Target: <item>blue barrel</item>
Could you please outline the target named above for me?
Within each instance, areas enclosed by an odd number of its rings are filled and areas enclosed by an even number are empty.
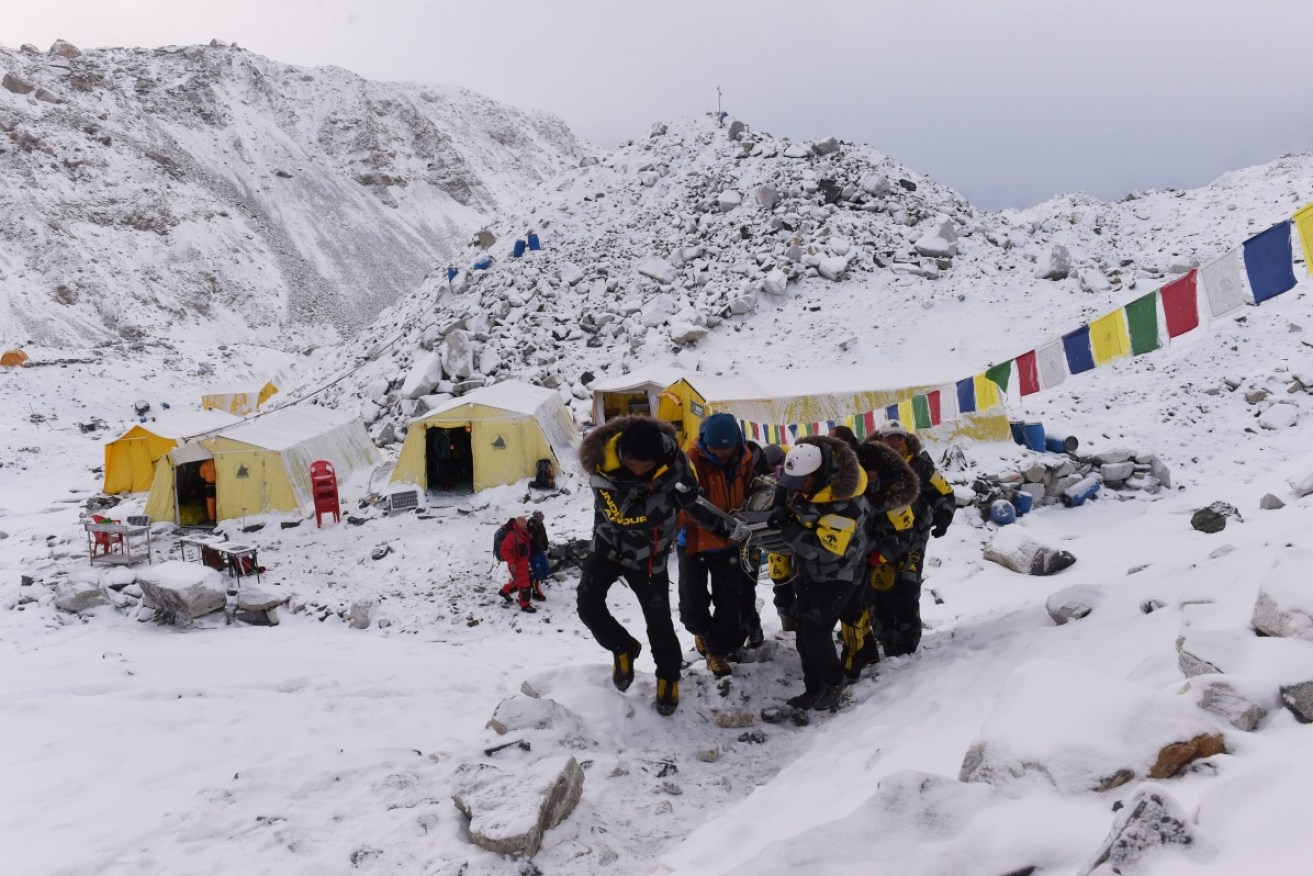
[[[1024,490],[1017,491],[1012,500],[1015,506],[1016,516],[1020,517],[1032,510],[1034,499],[1032,494]]]
[[[1074,507],[1082,505],[1086,500],[1098,492],[1102,484],[1096,477],[1087,477],[1061,492],[1060,497],[1063,504],[1068,507]]]
[[[1079,440],[1074,436],[1050,435],[1045,437],[1045,446],[1048,451],[1058,453],[1071,453],[1076,451],[1079,445]]]
[[[455,277],[459,274],[459,270],[453,266],[447,268],[447,278],[450,283]]]
[[[1027,421],[1022,424],[1022,429],[1024,440],[1024,445],[1034,451],[1041,452],[1045,452],[1045,432],[1043,424],[1038,421]]]
[[[521,257],[525,253],[526,247],[526,242],[521,239],[517,239],[513,246],[512,257],[517,258]]]
[[[488,257],[475,262],[472,266],[474,270],[488,270],[492,265],[493,261],[491,257]]]
[[[530,251],[537,251],[541,249],[539,237],[536,233],[530,232],[527,236],[527,246]]]
[[[1009,421],[1009,426],[1012,438],[1016,444],[1024,446],[1026,445],[1023,429],[1023,425],[1022,421],[1015,421]]]
[[[990,519],[995,523],[1001,526],[1010,524],[1015,521],[1017,514],[1016,510],[1012,503],[1004,499],[998,499],[991,503],[989,510]]]

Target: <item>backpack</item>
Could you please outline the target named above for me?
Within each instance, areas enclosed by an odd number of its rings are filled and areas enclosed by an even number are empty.
[[[545,458],[537,461],[536,466],[536,475],[532,485],[536,487],[555,487],[555,478],[554,467],[550,459]]]
[[[498,527],[494,534],[493,547],[493,553],[497,560],[503,560],[502,553],[502,545],[511,527],[511,523],[509,522]]]

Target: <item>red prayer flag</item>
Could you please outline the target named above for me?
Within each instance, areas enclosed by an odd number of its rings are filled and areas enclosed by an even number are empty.
[[[934,390],[926,393],[930,414],[932,427],[941,424],[940,390]]]
[[[1036,351],[1033,350],[1015,358],[1020,385],[1020,395],[1025,396],[1037,392],[1041,389]]]
[[[1191,270],[1188,274],[1161,288],[1160,295],[1163,305],[1169,339],[1173,338],[1197,328],[1199,324],[1197,300],[1197,270]]]
[[[876,416],[874,411],[863,413],[863,417],[865,432],[868,436],[875,434],[876,430]]]

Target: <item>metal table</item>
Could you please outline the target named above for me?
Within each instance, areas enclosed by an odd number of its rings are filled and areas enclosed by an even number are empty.
[[[218,554],[222,561],[223,567],[230,576],[238,578],[254,575],[260,582],[260,569],[258,561],[258,547],[230,542],[215,536],[185,536],[178,539],[183,560],[192,560],[204,563],[204,550],[208,549]],[[249,561],[250,572],[244,571],[248,564],[242,561]]]
[[[151,560],[150,526],[121,523],[99,523],[88,521],[83,524],[87,534],[90,562],[94,565],[130,565]]]

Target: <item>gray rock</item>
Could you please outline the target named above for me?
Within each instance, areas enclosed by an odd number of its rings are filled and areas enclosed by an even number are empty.
[[[1170,846],[1189,847],[1195,842],[1189,817],[1179,803],[1159,787],[1150,785],[1140,789],[1118,815],[1108,836],[1089,864],[1080,871],[1080,876],[1110,876],[1123,873],[1140,872],[1139,863],[1148,854]]]
[[[1054,244],[1049,251],[1038,259],[1034,276],[1038,279],[1058,280],[1064,279],[1070,275],[1072,268],[1072,260],[1069,252],[1066,247],[1060,244]]]
[[[67,612],[78,613],[97,605],[108,604],[109,598],[97,581],[76,579],[60,582],[55,589],[54,602],[57,607]]]
[[[1102,602],[1104,595],[1102,588],[1094,585],[1074,585],[1051,594],[1046,601],[1046,608],[1051,618],[1059,625],[1087,616]]]
[[[1280,687],[1279,694],[1282,704],[1288,708],[1300,723],[1313,723],[1313,680],[1292,685],[1285,685]]]
[[[769,295],[782,296],[786,293],[788,279],[786,274],[782,271],[778,269],[772,269],[766,276],[763,282],[762,291]]]
[[[1091,455],[1090,459],[1095,465],[1104,466],[1128,461],[1134,459],[1136,454],[1134,450],[1123,448],[1114,448],[1108,450],[1095,453]]]
[[[848,257],[834,256],[828,258],[822,259],[817,266],[820,275],[826,279],[834,281],[841,279],[847,270],[849,263]]]
[[[0,81],[0,86],[13,93],[21,95],[27,94],[33,91],[34,85],[7,72]]]
[[[369,627],[372,620],[372,616],[375,605],[374,600],[361,600],[352,604],[348,610],[347,619],[350,626],[355,629],[365,629]]]
[[[914,243],[914,247],[920,255],[930,258],[950,258],[958,254],[958,235],[951,219],[944,218],[937,223],[924,235]]]
[[[172,560],[138,571],[136,580],[148,605],[158,610],[157,618],[163,623],[173,623],[179,620],[192,619],[223,609],[226,603],[226,592],[220,572],[198,564]]]
[[[1119,482],[1124,481],[1133,474],[1135,466],[1134,462],[1127,461],[1123,462],[1107,464],[1102,467],[1100,472],[1105,482]]]
[[[559,824],[573,812],[581,797],[585,777],[582,769],[573,757],[558,757],[541,761],[526,770],[515,772],[486,764],[461,767],[462,786],[452,798],[456,806],[469,820],[469,835],[473,843],[494,853],[517,858],[534,856],[539,849],[545,832]]]
[[[449,379],[459,380],[469,378],[474,374],[473,347],[469,334],[464,330],[456,329],[447,334],[438,350],[443,371]]]
[[[756,191],[755,196],[758,204],[765,210],[769,212],[773,209],[778,200],[778,194],[775,188],[768,184],[759,187]]]
[[[49,50],[49,54],[68,59],[77,58],[83,54],[74,44],[62,39],[56,39]]]
[[[1255,731],[1268,713],[1268,709],[1239,692],[1229,679],[1222,675],[1208,674],[1189,679],[1185,690],[1196,697],[1196,701],[1201,708],[1224,719],[1237,729],[1248,732]]]
[[[1279,498],[1273,494],[1269,493],[1263,496],[1260,500],[1259,507],[1263,510],[1277,510],[1285,507],[1285,503]]]
[[[1196,530],[1210,534],[1222,531],[1225,527],[1228,518],[1233,517],[1240,522],[1244,522],[1240,512],[1231,504],[1219,501],[1211,504],[1207,507],[1196,511],[1191,518],[1191,526]]]
[[[1255,630],[1269,636],[1313,640],[1313,600],[1299,600],[1299,593],[1304,589],[1302,585],[1297,588],[1278,588],[1260,587],[1255,604],[1251,623]]]
[[[840,145],[836,138],[832,137],[828,137],[813,144],[812,149],[816,155],[825,155],[835,153],[839,151]]]
[[[563,742],[573,748],[582,748],[596,743],[587,733],[582,718],[569,709],[552,699],[520,694],[509,697],[498,704],[487,726],[499,735],[511,733],[521,734],[531,730],[550,730]]]
[[[746,125],[741,121],[735,120],[729,126],[727,132],[727,138],[732,141],[736,141],[740,139],[746,131]]]

